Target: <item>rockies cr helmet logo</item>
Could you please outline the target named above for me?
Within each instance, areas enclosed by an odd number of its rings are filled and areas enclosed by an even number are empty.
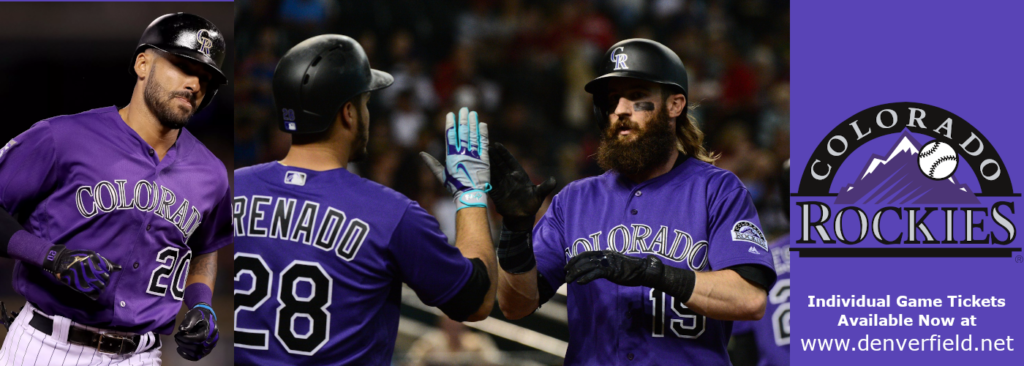
[[[199,51],[209,57],[213,43],[212,39],[208,37],[210,35],[210,31],[205,29],[201,29],[196,33],[197,40],[200,45]],[[204,38],[204,33],[208,36]]]
[[[624,54],[624,47],[619,47],[612,50],[611,55],[611,60],[615,65],[614,70],[629,69],[625,63],[628,58],[628,55]]]

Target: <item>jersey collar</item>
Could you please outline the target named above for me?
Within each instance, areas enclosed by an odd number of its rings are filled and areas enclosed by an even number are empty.
[[[109,116],[109,119],[123,135],[135,145],[130,150],[134,153],[139,153],[150,158],[154,165],[162,169],[168,166],[185,155],[189,151],[194,147],[196,140],[194,136],[185,128],[180,129],[178,137],[175,142],[169,149],[163,160],[158,160],[154,154],[150,154],[151,146],[134,130],[122,119],[116,106],[111,106],[99,109],[100,112]]]

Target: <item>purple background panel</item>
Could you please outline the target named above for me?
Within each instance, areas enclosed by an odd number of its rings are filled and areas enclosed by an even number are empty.
[[[791,191],[795,191],[812,150],[841,122],[863,109],[892,102],[915,102],[933,105],[954,113],[981,131],[999,152],[1018,193],[1024,190],[1024,176],[1019,109],[1023,94],[1024,74],[1019,65],[1024,56],[1020,43],[1024,28],[1018,20],[1024,4],[1007,2],[972,5],[963,2],[925,1],[908,2],[870,1],[851,2],[793,1],[791,10],[792,58],[792,140],[808,142],[792,145]],[[802,258],[794,254],[792,261],[793,290],[792,365],[859,365],[952,364],[1007,365],[1024,363],[1024,289],[1024,264],[1008,258]],[[926,338],[935,333],[945,337],[972,335],[976,347],[982,338],[1012,337],[1014,351],[995,352],[899,351],[874,352],[854,351],[837,352],[803,351],[800,341],[816,338],[850,338],[855,345],[867,333],[873,338]],[[838,308],[808,308],[807,295],[827,297],[834,294],[845,297],[864,294],[869,297],[900,296],[942,298],[943,308]],[[838,174],[832,192],[862,170],[871,154],[885,154],[892,145],[897,134],[874,140],[852,153]],[[901,314],[913,317],[914,327],[837,327],[839,315],[865,316],[874,312],[881,316]],[[1006,308],[950,308],[947,295],[1005,298]],[[957,317],[957,325],[950,327],[918,327],[919,314]],[[958,170],[956,179],[977,192],[977,179]],[[976,315],[976,327],[960,327],[959,319]],[[988,215],[985,230],[1002,233]],[[799,210],[793,209],[791,229],[797,230]],[[1018,228],[1024,215],[1010,216]],[[990,206],[994,199],[984,198],[980,206]],[[1022,247],[1019,239],[1007,247]],[[1021,197],[1012,198],[1020,210]],[[925,144],[929,138],[921,137],[918,141]]]

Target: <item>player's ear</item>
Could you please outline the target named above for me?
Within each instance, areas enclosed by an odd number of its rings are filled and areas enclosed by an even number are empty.
[[[134,70],[138,78],[144,78],[148,76],[151,70],[153,63],[155,59],[155,55],[151,50],[147,50],[137,54],[134,65]]]
[[[346,103],[339,112],[339,117],[342,127],[347,130],[354,130],[357,126],[357,121],[359,117],[359,109],[356,102],[361,98],[354,98]]]
[[[673,118],[678,117],[683,114],[684,109],[686,105],[686,98],[683,94],[679,93],[673,93],[666,88],[665,90],[666,94],[668,94],[665,100],[665,106],[667,110],[669,118]]]

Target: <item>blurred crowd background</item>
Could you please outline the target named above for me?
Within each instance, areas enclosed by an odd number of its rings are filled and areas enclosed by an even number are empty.
[[[537,182],[553,175],[561,186],[580,178],[602,174],[594,159],[599,139],[592,113],[590,96],[582,86],[597,75],[596,68],[608,47],[619,40],[637,37],[654,39],[672,48],[682,59],[689,73],[691,108],[706,135],[706,146],[722,155],[716,165],[734,172],[744,182],[758,207],[763,228],[773,238],[786,230],[776,182],[782,162],[789,158],[789,2],[762,0],[533,0],[337,1],[325,0],[242,0],[235,2],[238,58],[235,74],[235,163],[239,167],[280,159],[286,154],[291,136],[278,130],[273,103],[271,81],[278,58],[293,45],[315,34],[336,33],[351,36],[363,45],[374,67],[395,75],[395,85],[371,96],[370,159],[349,167],[364,177],[393,188],[415,200],[438,218],[449,237],[454,238],[454,205],[416,154],[422,150],[441,157],[444,114],[464,106],[479,112],[482,120],[490,125],[491,141],[505,143]],[[405,302],[395,364],[559,364],[558,348],[567,338],[562,295],[557,295],[547,313],[512,322],[500,317],[472,325],[477,331],[441,320],[426,307],[416,307],[414,295]],[[457,354],[471,348],[479,359],[468,362],[470,356],[430,357],[439,351]],[[466,332],[480,336],[463,341]]]
[[[129,103],[136,79],[129,71],[134,59],[133,54],[144,29],[158,16],[176,12],[187,12],[201,16],[215,23],[226,38],[227,50],[223,70],[228,75],[233,75],[235,62],[234,7],[233,3],[0,3],[0,96],[5,115],[0,128],[0,144],[5,144],[40,120],[110,106],[123,107]],[[222,161],[230,180],[233,169],[232,150],[233,80],[229,80],[208,106],[191,120],[186,128]],[[163,365],[227,365],[233,362],[233,325],[231,321],[219,321],[221,342],[211,355],[196,363],[185,361],[175,351],[176,346],[172,336],[163,336]],[[222,316],[232,313],[232,247],[228,246],[218,253],[218,280],[215,287],[213,307]],[[14,292],[10,282],[14,261],[0,257],[0,299],[9,310],[18,310],[25,302],[25,298]],[[6,338],[6,329],[0,326],[0,339]],[[183,310],[177,318],[178,323],[183,317]]]

